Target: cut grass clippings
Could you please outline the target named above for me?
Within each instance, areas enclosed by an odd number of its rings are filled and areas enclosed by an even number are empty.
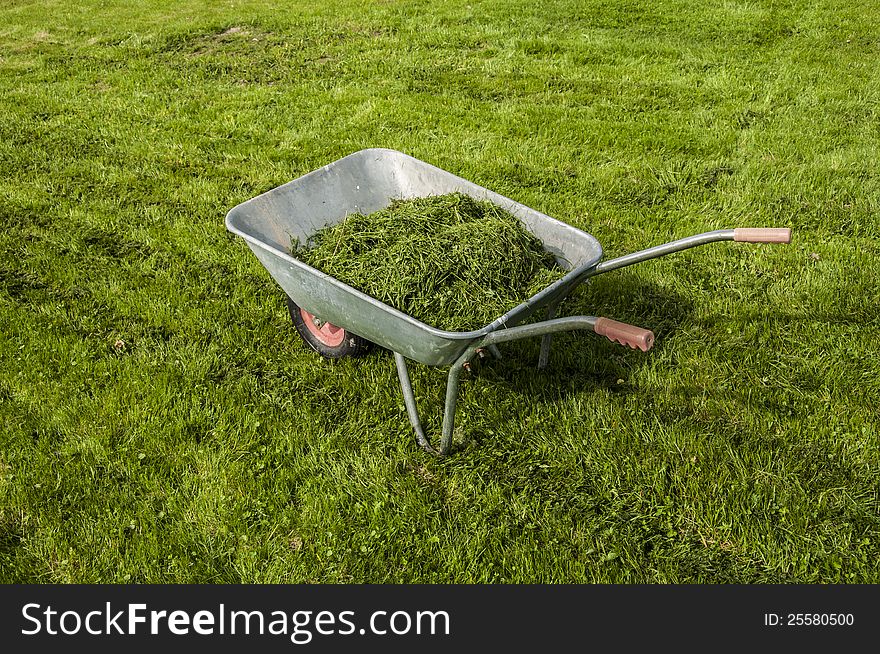
[[[340,222],[320,230],[306,244],[292,246],[293,255],[325,273],[421,321],[445,330],[472,330],[486,325],[562,276],[564,272],[535,236],[528,232],[517,218],[488,201],[478,201],[464,194],[453,194],[394,201],[386,208],[367,215],[352,213]]]

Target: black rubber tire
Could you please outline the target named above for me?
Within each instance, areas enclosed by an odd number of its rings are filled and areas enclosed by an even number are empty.
[[[288,297],[287,302],[288,310],[295,329],[308,346],[325,358],[336,359],[344,357],[354,357],[364,355],[372,346],[371,342],[344,329],[344,336],[340,345],[332,346],[323,342],[311,332],[305,323],[305,319],[302,315],[300,307]]]

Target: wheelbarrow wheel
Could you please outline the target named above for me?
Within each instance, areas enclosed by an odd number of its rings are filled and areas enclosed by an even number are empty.
[[[371,345],[369,341],[344,329],[323,321],[300,307],[288,297],[287,304],[291,319],[296,330],[304,341],[313,349],[321,355],[327,358],[339,358],[349,356],[358,356],[365,353]]]

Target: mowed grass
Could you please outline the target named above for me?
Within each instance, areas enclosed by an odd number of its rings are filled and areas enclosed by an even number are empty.
[[[880,245],[880,7],[863,2],[531,2],[424,2],[227,3],[3,2],[0,15],[0,580],[14,582],[880,582],[880,318]],[[391,356],[380,350],[361,360],[325,361],[299,343],[286,314],[282,293],[241,241],[224,232],[225,211],[240,202],[366,146],[400,149],[595,234],[610,257],[711,228],[789,225],[796,235],[791,246],[717,244],[600,277],[564,305],[565,313],[603,315],[655,329],[658,345],[643,355],[584,333],[557,338],[548,370],[536,371],[537,341],[508,344],[501,362],[488,361],[464,376],[454,455],[439,460],[418,450],[406,416]],[[438,433],[445,371],[412,366],[418,401],[432,435]]]

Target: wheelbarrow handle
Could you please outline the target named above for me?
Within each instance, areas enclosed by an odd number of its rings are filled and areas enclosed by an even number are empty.
[[[789,243],[791,239],[791,230],[787,228],[738,228],[712,231],[687,237],[601,262],[593,268],[587,269],[579,276],[578,281],[590,277],[638,263],[713,242],[724,241],[734,241],[756,243]]]
[[[611,341],[645,352],[652,348],[655,338],[654,333],[650,330],[642,328],[603,317],[598,317],[594,326],[594,330],[596,334],[604,336]]]
[[[787,228],[735,228],[733,240],[738,242],[759,243],[776,243],[787,244],[791,242],[791,229]]]
[[[477,342],[472,348],[484,347],[500,343],[532,337],[543,336],[564,331],[583,330],[590,330],[620,344],[644,351],[650,350],[654,343],[654,334],[649,330],[602,317],[584,316],[571,316],[542,321],[495,331],[488,334]]]

